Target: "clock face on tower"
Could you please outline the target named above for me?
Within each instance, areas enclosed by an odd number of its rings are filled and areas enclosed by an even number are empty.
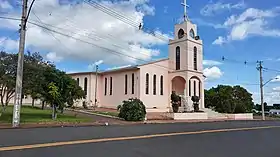
[[[195,37],[194,30],[192,28],[189,33],[190,37],[194,39]]]
[[[178,32],[178,38],[180,39],[184,37],[184,33],[185,34],[183,29],[180,29]]]

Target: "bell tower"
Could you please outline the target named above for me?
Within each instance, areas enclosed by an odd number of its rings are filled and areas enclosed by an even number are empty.
[[[196,72],[202,72],[203,70],[202,62],[203,58],[203,44],[202,40],[201,40],[197,30],[197,25],[192,23],[189,19],[187,15],[187,9],[188,5],[186,4],[186,0],[183,1],[185,2],[181,4],[184,6],[184,15],[183,22],[180,23],[175,25],[174,32],[174,39],[169,41],[169,52],[170,66],[169,68],[176,71],[185,70],[190,70]]]
[[[184,12],[183,21],[175,25],[174,30],[174,39],[169,40],[169,76],[171,83],[170,89],[180,95],[185,95],[181,97],[185,99],[186,104],[183,106],[187,106],[188,108],[192,108],[192,104],[191,97],[196,96],[200,97],[199,107],[204,109],[204,86],[203,63],[203,43],[199,35],[196,24],[192,23],[188,17],[187,12],[187,7],[190,7],[186,4],[186,0],[182,4],[184,7]],[[184,86],[184,92],[178,87],[181,87]],[[179,83],[179,77],[181,84],[177,85]]]

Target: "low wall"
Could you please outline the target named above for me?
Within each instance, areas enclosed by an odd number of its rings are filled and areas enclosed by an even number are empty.
[[[152,108],[146,108],[146,112],[148,113],[149,112],[161,112],[159,113],[163,112],[167,112],[170,110],[167,108],[154,108],[156,109]]]
[[[171,113],[170,115],[172,119],[177,120],[203,120],[208,119],[208,114],[206,113]]]
[[[243,114],[226,114],[226,115],[229,119],[240,120],[253,120],[253,113],[245,113]]]

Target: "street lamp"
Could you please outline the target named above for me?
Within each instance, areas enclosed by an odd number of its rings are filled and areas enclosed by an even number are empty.
[[[93,64],[93,69],[95,65],[95,94],[94,105],[94,109],[97,105],[97,91],[98,77],[98,71],[99,65],[103,63],[103,60],[100,60],[94,63]]]
[[[263,87],[267,84],[273,80],[277,80],[280,79],[280,78],[276,77],[277,78],[272,78],[268,80],[268,81],[263,84],[259,85],[261,86],[261,98],[262,112],[262,120],[265,120],[265,115],[264,111],[265,113],[264,109],[263,96]]]
[[[273,80],[278,80],[279,78],[277,76],[276,78],[272,78],[270,79],[261,86],[263,87],[267,84]]]

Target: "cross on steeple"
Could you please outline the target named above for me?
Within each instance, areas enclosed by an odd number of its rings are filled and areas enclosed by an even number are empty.
[[[188,9],[189,5],[187,5],[187,0],[185,0],[183,1],[185,2],[180,4],[184,6],[184,21],[187,21],[188,20],[187,11],[187,7]]]

